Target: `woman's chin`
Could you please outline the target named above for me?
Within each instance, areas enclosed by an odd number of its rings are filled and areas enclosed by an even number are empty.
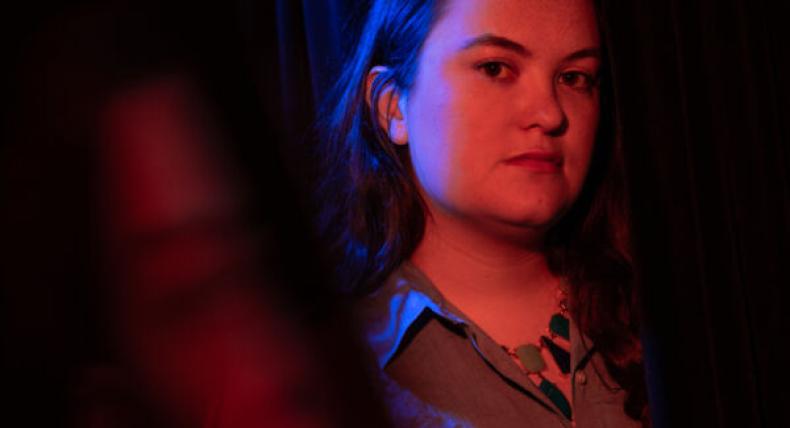
[[[549,204],[533,204],[526,206],[518,206],[503,210],[499,215],[501,221],[518,228],[530,230],[533,229],[544,230],[549,228],[559,221],[559,220],[566,211],[566,205],[558,202]]]
[[[484,233],[488,234],[491,238],[516,243],[520,245],[540,245],[551,226],[555,224],[557,220],[554,216],[548,215],[539,215],[532,213],[525,215],[501,214],[489,216],[486,221],[482,223],[484,229]]]

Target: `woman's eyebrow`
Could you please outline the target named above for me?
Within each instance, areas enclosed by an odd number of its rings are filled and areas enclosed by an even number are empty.
[[[461,50],[467,50],[479,46],[493,46],[503,48],[509,50],[522,56],[532,56],[532,52],[521,44],[508,38],[490,33],[485,33],[481,35],[467,40],[462,46]],[[586,58],[591,58],[600,59],[601,55],[600,48],[596,47],[588,47],[572,52],[562,60],[566,62]]]
[[[600,48],[596,47],[590,47],[575,51],[564,58],[564,61],[567,62],[580,59],[588,58],[601,59],[601,53]]]
[[[477,46],[494,46],[506,49],[523,56],[531,56],[532,54],[529,50],[519,43],[505,37],[499,36],[490,33],[486,33],[468,40],[463,44],[461,50],[467,50]]]

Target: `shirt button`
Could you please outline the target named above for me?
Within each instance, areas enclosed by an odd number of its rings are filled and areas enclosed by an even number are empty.
[[[575,383],[578,385],[585,385],[587,381],[587,377],[585,373],[582,371],[577,371],[575,374]]]

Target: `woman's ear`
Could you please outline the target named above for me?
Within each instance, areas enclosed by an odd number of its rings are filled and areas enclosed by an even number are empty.
[[[372,102],[376,103],[378,114],[378,124],[381,128],[386,131],[391,141],[396,144],[401,145],[407,144],[408,140],[408,136],[405,111],[406,101],[406,94],[399,90],[394,83],[388,83],[380,90],[377,98],[373,101],[373,84],[377,77],[388,70],[385,66],[375,66],[369,71],[366,81],[366,101],[368,105],[372,107]]]

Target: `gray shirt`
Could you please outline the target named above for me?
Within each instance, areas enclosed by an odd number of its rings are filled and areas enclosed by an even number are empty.
[[[539,389],[500,346],[442,296],[428,278],[413,265],[406,262],[377,290],[357,303],[356,310],[369,346],[377,362],[385,400],[395,427],[567,427],[586,428],[639,427],[640,423],[625,416],[623,409],[624,393],[608,375],[600,355],[596,353],[588,338],[581,336],[575,324],[571,321],[571,381],[572,385],[573,421],[567,419]]]

